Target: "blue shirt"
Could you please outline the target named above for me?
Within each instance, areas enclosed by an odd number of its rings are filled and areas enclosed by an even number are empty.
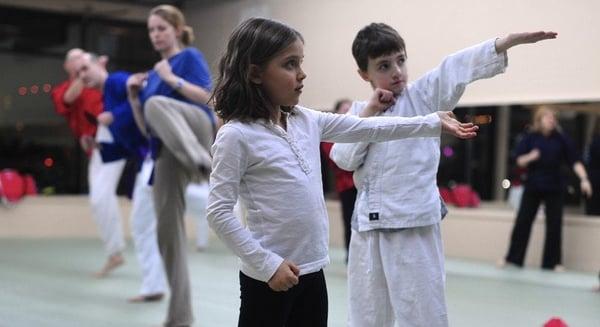
[[[135,157],[139,159],[143,159],[148,150],[148,143],[146,138],[142,135],[135,122],[132,110],[127,97],[126,82],[131,73],[119,71],[109,75],[104,85],[103,98],[104,110],[112,113],[114,120],[108,127],[114,139],[114,143],[102,143],[101,153],[103,161],[107,162],[130,157]]]
[[[197,85],[209,91],[211,90],[211,77],[209,68],[202,54],[195,48],[187,47],[177,54],[168,59],[170,65],[174,74],[185,80],[185,82]],[[140,91],[140,100],[143,106],[148,98],[155,95],[161,95],[189,103],[197,106],[205,110],[209,115],[214,124],[215,120],[212,110],[207,106],[193,102],[181,94],[164,81],[163,81],[155,70],[149,72],[146,86]]]
[[[537,132],[526,134],[517,146],[516,153],[517,157],[528,153],[537,148],[540,152],[540,158],[530,163],[527,167],[525,186],[530,189],[543,192],[559,192],[564,189],[566,182],[561,170],[561,165],[565,163],[572,167],[579,159],[574,147],[572,140],[567,136],[561,133],[554,131],[547,137]]]
[[[211,77],[208,65],[201,52],[196,49],[191,47],[187,47],[177,54],[168,59],[169,63],[174,74],[185,80],[185,82],[197,85],[209,91],[211,90]],[[209,116],[214,128],[216,121],[213,112],[210,108],[205,105],[193,102],[181,94],[160,78],[156,71],[152,69],[149,73],[146,85],[140,92],[139,96],[143,108],[147,99],[155,95],[160,95],[168,97],[192,104],[205,111]],[[156,158],[159,149],[161,144],[157,138],[151,137],[151,147],[152,157]]]

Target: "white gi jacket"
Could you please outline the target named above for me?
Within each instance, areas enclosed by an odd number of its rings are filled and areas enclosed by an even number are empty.
[[[333,161],[342,169],[354,171],[354,179],[358,194],[353,219],[353,228],[359,231],[378,229],[397,229],[431,225],[440,222],[440,199],[436,181],[440,155],[440,137],[434,138],[412,138],[380,143],[335,144],[330,154]],[[409,84],[390,109],[382,113],[381,117],[401,116],[410,117],[429,114],[433,112],[453,110],[464,91],[467,84],[479,79],[491,77],[505,71],[507,64],[506,53],[497,54],[495,48],[495,40],[489,40],[446,57],[440,65],[414,82]],[[348,114],[357,116],[368,102],[354,102]]]

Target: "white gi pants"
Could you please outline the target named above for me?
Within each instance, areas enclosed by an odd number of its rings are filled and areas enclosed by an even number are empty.
[[[156,214],[154,210],[154,206],[152,186],[148,183],[153,166],[153,162],[150,158],[146,158],[136,178],[133,196],[131,216],[131,230],[137,258],[142,271],[142,284],[140,290],[140,295],[145,296],[160,293],[166,293],[167,289],[165,274],[161,256],[158,247],[156,232]],[[190,184],[186,190],[187,213],[196,219],[197,225],[197,236],[196,247],[208,247],[208,224],[206,218],[206,202],[208,194],[208,183]]]
[[[203,249],[208,246],[209,236],[209,228],[206,215],[206,208],[209,190],[207,181],[202,183],[192,183],[188,184],[185,194],[186,209],[186,213],[195,219],[196,223],[196,247],[199,249]]]
[[[91,205],[92,215],[98,227],[106,252],[108,256],[119,253],[124,250],[125,244],[122,228],[122,222],[120,210],[118,204],[116,192],[119,180],[125,165],[126,161],[125,159],[107,163],[103,163],[98,149],[94,149],[88,165],[89,200]],[[107,128],[103,125],[99,125],[96,137],[96,141],[105,141],[112,138]]]
[[[165,274],[162,259],[158,248],[156,228],[156,213],[154,209],[153,191],[152,186],[148,184],[149,179],[153,168],[153,162],[151,158],[146,158],[139,173],[137,174],[134,188],[130,221],[133,240],[136,254],[142,273],[142,282],[139,295],[143,296],[166,292],[167,288]]]
[[[394,326],[409,327],[448,327],[447,312],[445,298],[445,280],[443,246],[441,238],[440,227],[437,225],[389,231],[380,231],[376,230],[363,232],[352,231],[349,253],[348,272],[349,302],[349,327],[390,327]]]

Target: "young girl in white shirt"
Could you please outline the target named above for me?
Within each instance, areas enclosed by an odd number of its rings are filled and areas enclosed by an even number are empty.
[[[381,141],[411,137],[438,137],[441,131],[463,138],[475,137],[477,126],[459,123],[449,112],[439,112],[420,117],[362,118],[320,112],[297,106],[306,75],[301,68],[303,57],[303,39],[299,32],[282,23],[266,19],[253,18],[244,22],[233,32],[219,67],[220,74],[215,91],[215,110],[225,123],[220,129],[212,148],[213,162],[207,211],[210,225],[216,233],[241,260],[240,284],[241,298],[239,326],[327,326],[327,292],[322,268],[328,263],[328,219],[322,189],[319,149],[320,141],[340,142]],[[368,104],[378,108],[390,107],[394,102],[393,93],[377,89]],[[232,212],[238,196],[247,210],[247,226],[243,226]]]

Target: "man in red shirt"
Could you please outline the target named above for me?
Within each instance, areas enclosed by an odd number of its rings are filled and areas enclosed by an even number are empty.
[[[103,164],[96,142],[113,139],[105,125],[98,127],[96,117],[103,111],[102,100],[102,95],[99,91],[85,86],[77,73],[83,62],[84,51],[76,48],[68,51],[64,64],[64,68],[70,78],[55,87],[52,92],[52,99],[57,113],[65,117],[72,132],[77,137],[82,148],[90,158],[88,166],[88,174],[89,194],[93,217],[97,224],[106,251],[108,255],[108,259],[102,270],[96,273],[96,277],[104,277],[111,271],[122,264],[124,260],[121,253],[125,247],[121,219],[116,193],[118,182],[125,165],[125,159]]]
[[[69,74],[69,79],[54,87],[52,93],[52,99],[57,113],[65,118],[75,137],[77,137],[83,149],[90,156],[92,151],[97,128],[96,117],[103,111],[102,102],[102,94],[98,91],[94,89],[85,87],[81,79],[77,78],[77,68],[81,61],[82,56],[84,52],[80,49],[72,49],[67,54],[64,64],[64,69]]]

